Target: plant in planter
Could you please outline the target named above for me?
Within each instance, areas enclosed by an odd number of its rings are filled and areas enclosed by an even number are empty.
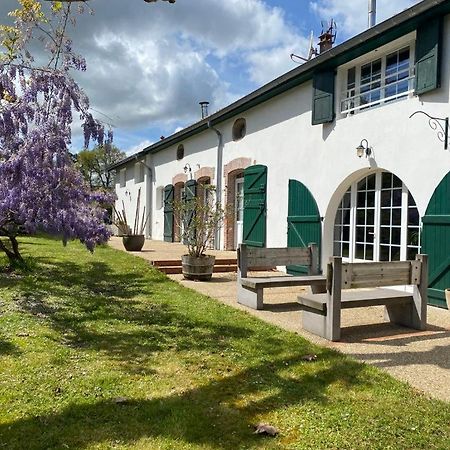
[[[135,217],[133,229],[129,226],[126,215],[125,205],[122,200],[122,206],[123,208],[121,212],[114,207],[115,218],[113,222],[118,229],[119,233],[122,237],[123,245],[127,251],[141,251],[145,241],[145,236],[144,232],[150,214],[146,214],[146,208],[144,207],[141,216],[140,211],[141,188],[139,189],[137,199],[135,213]]]
[[[181,233],[182,241],[187,246],[188,254],[182,256],[182,269],[184,277],[188,279],[207,281],[211,279],[215,261],[215,256],[206,254],[207,249],[211,248],[216,231],[224,219],[225,212],[221,205],[215,201],[215,187],[208,185],[203,185],[204,195],[190,198],[179,201],[175,201],[173,206],[177,216],[182,222]]]

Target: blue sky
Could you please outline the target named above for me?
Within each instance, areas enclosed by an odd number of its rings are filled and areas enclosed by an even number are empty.
[[[321,21],[336,20],[339,43],[367,28],[367,0],[177,0],[175,4],[164,2],[146,3],[142,0],[89,0],[95,15],[82,15],[72,33],[75,46],[87,59],[88,71],[76,77],[90,98],[97,117],[114,124],[115,145],[130,154],[200,119],[199,101],[206,100],[211,102],[210,113],[220,109],[296,66],[288,56],[293,52],[305,56],[308,52],[310,32],[314,30],[315,42],[321,30]],[[383,20],[418,2],[418,0],[378,0],[378,22]],[[16,0],[0,0],[0,18],[17,5]],[[73,152],[82,147],[80,130],[74,130]]]

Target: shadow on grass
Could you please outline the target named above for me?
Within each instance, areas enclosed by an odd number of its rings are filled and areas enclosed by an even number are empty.
[[[206,319],[200,315],[194,316],[184,311],[190,299],[183,299],[183,294],[192,298],[195,294],[186,294],[183,289],[155,270],[125,273],[113,270],[113,263],[93,262],[83,265],[65,261],[54,261],[44,258],[36,258],[41,268],[37,274],[17,280],[0,279],[0,287],[14,282],[16,291],[14,298],[16,307],[39,320],[44,321],[60,334],[60,343],[70,348],[93,349],[120,362],[123,369],[132,372],[139,371],[143,360],[150,360],[155,352],[175,349],[179,351],[200,350],[211,352],[220,352],[227,348],[229,340],[249,338],[253,332],[248,327]],[[275,338],[268,339],[260,345],[276,346]]]
[[[309,401],[327,404],[326,391],[331,384],[339,383],[346,387],[365,383],[358,377],[363,365],[343,359],[329,351],[326,363],[309,363],[302,360],[303,355],[297,354],[285,359],[276,359],[269,364],[260,364],[217,381],[213,381],[199,388],[189,389],[163,397],[155,398],[134,399],[118,404],[112,399],[89,404],[71,404],[60,412],[36,417],[20,419],[11,423],[0,425],[0,444],[10,449],[19,448],[25,436],[34,436],[27,446],[28,449],[47,448],[84,448],[110,442],[129,444],[143,438],[163,438],[174,443],[181,440],[188,443],[212,446],[219,449],[228,450],[264,445],[264,438],[254,435],[252,425],[264,414]],[[315,371],[301,369],[304,364],[318,364]],[[290,369],[289,376],[285,372],[288,365]],[[294,368],[297,375],[291,374]]]
[[[8,341],[1,338],[0,339],[0,356],[12,355],[16,355],[20,354],[20,351],[18,347],[12,343]]]

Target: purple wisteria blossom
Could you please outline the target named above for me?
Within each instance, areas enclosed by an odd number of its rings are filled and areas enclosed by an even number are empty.
[[[70,75],[72,70],[85,71],[85,60],[72,52],[72,44],[64,33],[71,14],[70,5],[59,11],[54,11],[53,20],[59,13],[58,25],[46,33],[49,39],[38,38],[49,53],[49,63],[35,68],[28,48],[29,44],[37,41],[35,32],[42,29],[42,14],[40,10],[29,10],[15,16],[15,28],[6,30],[10,35],[15,33],[20,39],[13,40],[14,47],[0,58],[0,234],[9,240],[9,244],[0,238],[0,250],[4,251],[12,264],[22,260],[16,237],[23,232],[29,233],[42,232],[60,236],[64,243],[72,239],[79,239],[91,252],[97,244],[106,242],[110,234],[106,222],[106,207],[113,200],[109,194],[98,192],[91,192],[74,164],[68,149],[71,142],[71,127],[75,113],[81,121],[87,147],[92,139],[100,145],[110,145],[112,138],[111,132],[105,133],[103,125],[90,115],[88,98]]]

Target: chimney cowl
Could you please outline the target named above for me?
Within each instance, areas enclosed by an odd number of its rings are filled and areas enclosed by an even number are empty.
[[[199,103],[201,107],[201,115],[202,119],[206,118],[208,115],[208,110],[209,102],[207,101],[201,101]]]

